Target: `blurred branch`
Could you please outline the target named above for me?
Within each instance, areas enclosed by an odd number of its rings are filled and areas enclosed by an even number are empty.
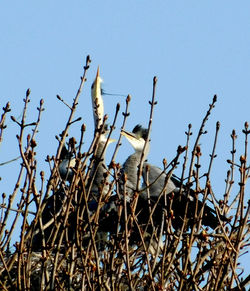
[[[3,112],[0,119],[0,143],[2,142],[3,138],[3,131],[6,127],[5,122],[7,113],[11,111],[10,107],[10,103],[8,102],[7,102],[6,106],[2,108],[3,110]]]

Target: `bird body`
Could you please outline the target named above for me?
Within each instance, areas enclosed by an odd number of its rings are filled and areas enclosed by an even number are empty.
[[[44,236],[45,240],[46,245],[52,242],[54,232],[53,231],[55,224],[58,224],[59,222],[62,218],[61,214],[62,212],[62,208],[65,198],[65,192],[63,188],[61,188],[58,190],[51,196],[46,200],[46,204],[41,214],[41,221],[42,225],[40,225],[40,221],[39,219],[38,223],[35,228],[34,236],[32,242],[32,250],[35,251],[40,251],[42,248],[42,242],[43,236],[41,230],[42,228]]]
[[[69,181],[71,181],[73,177],[74,173],[72,169],[75,166],[76,162],[74,158],[67,158],[63,160],[62,161],[59,165],[59,172],[62,179]]]
[[[64,180],[71,182],[74,174],[74,171],[71,169],[75,166],[76,162],[74,157],[73,159],[73,153],[67,150],[66,146],[64,145],[63,145],[60,157],[60,161],[58,167],[61,178]]]
[[[163,171],[163,170],[158,167],[148,164],[150,163],[145,163],[144,162],[142,176],[143,174],[143,181],[142,189],[143,189],[148,186],[141,194],[141,196],[145,199],[149,198],[148,197],[148,192],[151,198],[152,197],[159,197],[159,196],[163,191],[164,189],[164,194],[168,194],[176,190],[177,186],[176,185],[173,181],[171,177],[170,176],[167,182],[167,175]]]
[[[173,213],[174,220],[173,225],[176,229],[182,226],[187,203],[188,203],[188,207],[186,216],[189,227],[194,221],[194,216],[197,203],[197,213],[199,214],[203,206],[202,202],[196,199],[196,196],[193,190],[189,188],[180,193],[180,188],[181,184],[177,179],[170,177],[159,168],[144,162],[142,175],[143,179],[142,192],[138,201],[141,223],[147,223],[149,214],[148,199],[149,198],[152,206],[157,203],[155,212],[154,213],[155,222],[160,223],[162,219],[162,210],[167,206],[164,197],[166,194],[169,199],[172,199],[172,203],[171,209],[168,209],[168,214]],[[127,174],[127,182],[128,188],[132,189],[129,194],[131,195],[135,189],[138,175],[137,174],[139,164],[141,160],[140,158],[148,135],[147,130],[138,125],[134,128],[132,133],[124,132],[126,131],[121,132],[128,140],[135,150],[135,153],[128,157],[123,167],[123,171]],[[202,220],[202,224],[210,227],[214,229],[219,225],[219,222],[215,211],[209,206],[205,205]],[[161,194],[164,194],[159,202],[158,199]],[[147,148],[145,158],[148,152],[148,146]],[[173,193],[173,197],[167,194]]]

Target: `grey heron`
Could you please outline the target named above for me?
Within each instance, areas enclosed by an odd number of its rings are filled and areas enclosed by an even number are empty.
[[[121,187],[122,192],[121,193],[126,196],[127,205],[132,201],[136,190],[141,190],[136,188],[140,185],[140,180],[138,184],[139,177],[138,172],[140,166],[145,164],[145,161],[149,152],[149,142],[146,143],[148,136],[148,130],[144,128],[139,124],[134,127],[133,132],[129,132],[122,129],[121,134],[125,136],[134,149],[136,151],[129,156],[123,165],[122,171],[126,176],[125,183],[124,187]],[[142,195],[139,195],[137,200],[136,211],[137,220],[140,226],[147,225],[150,215],[147,200],[142,197]],[[144,243],[147,245],[149,253],[154,254],[156,250],[155,246],[159,244],[158,243],[158,239],[152,237],[153,233],[153,228],[150,226],[143,230],[144,236]],[[130,239],[130,243],[134,244],[140,242],[140,237],[137,229],[133,229]],[[160,239],[159,246],[162,243]],[[130,207],[127,207],[129,210],[130,212]],[[124,220],[123,223],[127,223]],[[126,191],[126,193],[123,192]]]
[[[99,129],[99,136],[97,140],[97,146],[94,157],[94,162],[91,170],[90,177],[92,179],[92,183],[91,192],[94,198],[98,199],[100,187],[102,184],[104,178],[104,174],[107,172],[105,168],[106,167],[105,160],[105,155],[108,145],[115,141],[114,139],[107,140],[107,136],[109,131],[107,124],[102,124],[104,116],[104,104],[102,96],[102,92],[101,83],[103,82],[100,76],[100,69],[98,65],[96,77],[91,87],[92,107],[94,119],[94,124],[96,133]],[[107,185],[103,185],[104,187],[102,192],[107,194],[108,189]]]
[[[99,201],[101,198],[102,202],[109,192],[110,188],[109,183],[109,179],[105,177],[107,173],[107,169],[105,160],[106,150],[111,143],[115,141],[114,139],[108,138],[109,129],[107,124],[103,124],[104,116],[104,104],[102,96],[102,90],[101,86],[102,80],[100,76],[100,70],[98,65],[96,77],[91,87],[92,106],[94,121],[95,133],[98,134],[97,139],[96,147],[94,151],[94,155],[92,157],[93,161],[92,166],[87,185],[87,187],[90,197],[88,204],[89,211],[93,213],[97,210]],[[99,224],[99,228],[97,234],[98,249],[102,249],[104,246],[104,242],[107,241],[109,227],[106,222],[107,222],[106,218],[108,213],[116,211],[113,201],[109,200],[100,210]]]
[[[166,185],[167,174],[157,167],[144,162],[142,175],[144,180],[142,189],[146,189],[138,196],[145,200],[148,198],[147,191],[150,195],[150,199],[154,204],[160,195],[164,190],[164,194],[169,194],[173,192],[174,194],[172,209],[174,213],[175,221],[173,221],[173,225],[176,229],[181,225],[185,214],[185,208],[187,201],[189,202],[187,216],[190,226],[193,219],[196,205],[196,200],[194,197],[194,193],[192,189],[190,189],[190,197],[187,197],[187,193],[180,194],[179,190],[180,184],[177,179],[170,177]],[[124,170],[127,175],[127,184],[129,189],[135,190],[138,175],[137,174],[140,159],[148,133],[147,130],[139,125],[137,125],[131,133],[124,131],[122,133],[128,140],[135,150],[135,153],[128,157],[124,165]],[[210,227],[214,229],[219,225],[219,222],[215,211],[205,204],[204,213],[202,220],[202,224]],[[198,200],[198,212],[201,210],[203,203]],[[148,145],[146,149],[146,154],[148,153],[149,147]],[[157,214],[155,214],[156,221],[158,221]],[[149,185],[147,190],[146,186]],[[133,192],[129,192],[130,195]],[[143,217],[146,214],[145,211]]]
[[[97,207],[99,197],[101,192],[107,194],[109,187],[109,185],[103,183],[105,171],[105,152],[108,145],[115,140],[110,139],[107,141],[108,128],[106,125],[102,126],[104,114],[104,107],[101,90],[101,86],[102,80],[99,73],[100,71],[98,67],[95,79],[91,87],[91,93],[94,122],[95,131],[98,135],[98,130],[99,130],[99,138],[97,138],[96,148],[94,152],[93,160],[88,182],[87,187],[91,195],[90,196],[92,200],[88,203],[94,203],[94,207]],[[64,189],[66,186],[61,184],[60,188],[54,192],[54,194],[47,199],[41,217],[43,225],[50,224],[44,231],[46,242],[48,239],[55,221],[53,219],[60,215],[63,203],[66,196]],[[59,160],[58,170],[62,180],[71,182],[74,175],[73,166],[74,168],[76,162],[72,151],[68,150],[65,145],[63,145]],[[69,214],[70,238],[74,237],[74,226],[76,219],[76,213],[75,212]],[[33,241],[38,246],[36,247],[41,248],[41,233],[37,233]],[[103,191],[99,191],[101,187]],[[102,132],[100,132],[102,128]]]

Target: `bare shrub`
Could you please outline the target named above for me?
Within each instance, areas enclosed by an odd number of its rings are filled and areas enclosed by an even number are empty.
[[[205,132],[205,124],[216,102],[215,95],[202,122],[192,147],[190,143],[192,126],[189,124],[186,134],[186,144],[178,147],[176,155],[170,163],[163,161],[163,168],[155,182],[164,176],[164,184],[156,200],[148,199],[142,200],[140,194],[146,191],[149,198],[153,184],[146,179],[144,188],[140,187],[143,168],[143,153],[137,172],[137,185],[130,200],[126,199],[128,178],[121,165],[114,160],[119,149],[121,136],[117,142],[110,165],[105,166],[103,155],[115,127],[120,108],[118,103],[115,116],[109,129],[106,142],[102,144],[101,135],[106,128],[107,119],[106,115],[95,133],[94,138],[86,152],[82,152],[82,144],[84,139],[85,125],[81,126],[81,136],[79,142],[73,138],[67,139],[69,127],[75,122],[74,117],[91,59],[87,57],[79,88],[71,106],[67,104],[58,96],[59,100],[69,107],[70,113],[65,128],[57,138],[59,143],[55,156],[46,158],[51,170],[50,179],[46,181],[43,172],[37,174],[36,145],[36,135],[44,107],[41,99],[36,121],[26,124],[26,114],[30,99],[30,89],[26,93],[22,118],[19,123],[14,116],[10,118],[20,127],[17,137],[22,161],[13,193],[3,197],[0,235],[0,285],[3,290],[243,290],[250,278],[238,268],[239,257],[246,253],[249,242],[249,202],[245,188],[249,176],[248,155],[247,151],[249,130],[247,122],[244,126],[245,148],[238,163],[235,157],[235,144],[236,134],[233,129],[231,136],[232,142],[231,155],[226,180],[224,199],[218,201],[213,191],[213,181],[209,178],[216,153],[216,147],[220,124],[216,124],[213,149],[210,158],[206,173],[200,174],[200,165],[201,148],[198,143]],[[182,175],[178,182],[178,190],[166,194],[166,188],[178,164],[182,169]],[[10,254],[9,245],[18,220],[21,220],[20,240],[15,243],[15,251]],[[0,124],[0,142],[2,142],[6,116],[10,110],[9,102],[3,109]],[[149,104],[151,109],[148,131],[150,133],[153,111],[155,104],[155,87],[158,79],[154,78],[152,99]],[[206,205],[209,200],[214,212],[215,225],[207,218]],[[126,100],[126,109],[123,113],[124,119],[121,128],[124,129],[129,113],[130,95]],[[237,193],[231,193],[237,169],[240,173]],[[70,165],[64,175],[60,169],[61,161],[66,157]],[[100,183],[95,186],[95,178],[101,168],[102,174]],[[201,177],[206,180],[204,188],[200,182]],[[31,129],[29,134],[23,134],[26,127]],[[11,212],[15,213],[14,219],[8,220]],[[149,174],[150,165],[143,169]],[[31,211],[30,206],[32,202],[36,209]],[[18,199],[18,209],[13,206]],[[145,141],[149,143],[149,134]],[[180,165],[180,156],[184,162]],[[28,223],[30,216],[33,223]]]

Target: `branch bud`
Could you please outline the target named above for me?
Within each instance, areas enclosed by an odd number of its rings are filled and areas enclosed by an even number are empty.
[[[241,163],[245,163],[246,161],[246,157],[243,155],[240,156],[240,161]]]
[[[131,100],[131,95],[129,94],[126,99],[126,103],[129,103]]]
[[[82,124],[81,129],[82,132],[85,132],[86,130],[86,125],[84,124]]]
[[[27,98],[30,94],[31,92],[29,87],[26,91],[26,96]]]
[[[30,144],[32,149],[33,148],[37,146],[37,144],[35,140],[33,139],[32,138]]]
[[[11,120],[15,122],[16,122],[16,120],[14,116],[11,116]]]

